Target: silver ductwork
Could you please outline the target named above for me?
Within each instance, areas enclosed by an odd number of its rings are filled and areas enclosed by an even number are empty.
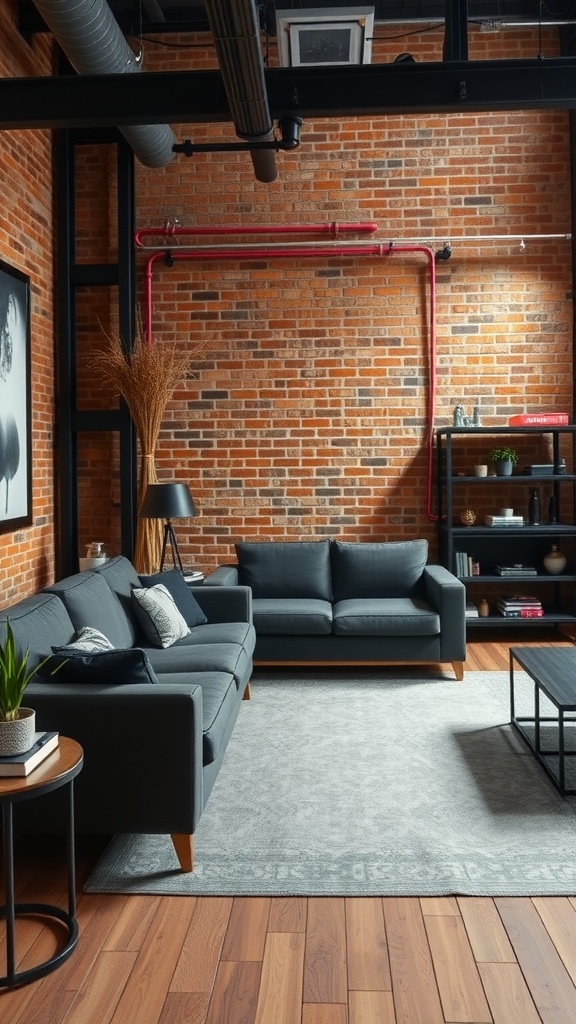
[[[266,142],[274,140],[273,125],[268,103],[264,73],[264,65],[261,50],[259,23],[255,0],[205,0],[205,6],[216,49],[220,70],[233,122],[238,136],[248,142]],[[274,149],[255,149],[250,151],[256,177],[261,182],[273,182],[278,175]]]
[[[140,66],[125,39],[105,0],[34,0],[36,6],[73,67],[79,74],[98,75],[140,72]],[[148,167],[162,167],[169,163],[173,156],[174,134],[168,125],[136,125],[119,128],[141,162]]]

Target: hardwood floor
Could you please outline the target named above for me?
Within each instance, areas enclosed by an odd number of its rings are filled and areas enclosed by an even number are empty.
[[[72,957],[51,975],[32,984],[0,994],[0,1019],[11,1024],[485,1024],[573,1024],[576,1020],[576,896],[555,898],[205,898],[82,895],[82,883],[102,849],[102,840],[78,840],[80,940]],[[65,903],[66,882],[60,843],[47,840],[18,848],[18,899]],[[509,645],[548,644],[543,632],[515,634],[507,641],[501,632],[481,632],[468,644],[467,670],[506,670]],[[50,956],[59,942],[58,925],[40,928],[36,920],[18,921],[17,946],[21,969]],[[4,974],[5,948],[2,928],[0,974]]]

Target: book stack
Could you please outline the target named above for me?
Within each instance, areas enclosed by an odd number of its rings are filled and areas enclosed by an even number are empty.
[[[524,519],[522,515],[513,515],[509,516],[497,515],[486,515],[484,518],[485,525],[492,527],[520,527],[524,525]]]
[[[497,608],[504,617],[517,618],[538,618],[543,617],[543,610],[541,602],[537,597],[530,595],[502,595],[497,600]]]
[[[28,775],[37,767],[59,746],[59,732],[36,732],[33,746],[27,751],[21,754],[0,756],[0,777],[24,777]]]
[[[537,576],[537,569],[534,567],[519,564],[517,565],[497,565],[495,568],[495,574],[502,577]]]
[[[479,616],[478,607],[471,601],[467,601],[465,608],[465,618],[475,618]]]
[[[184,579],[187,584],[197,585],[203,582],[205,577],[203,572],[197,570],[184,570]]]

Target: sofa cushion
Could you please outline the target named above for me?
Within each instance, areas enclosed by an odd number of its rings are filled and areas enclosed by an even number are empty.
[[[237,704],[237,689],[234,681],[231,676],[221,672],[209,672],[201,676],[203,731],[203,766],[210,764],[220,757],[225,746],[231,716],[234,715]]]
[[[62,602],[54,595],[42,593],[24,599],[0,612],[0,642],[5,643],[5,623],[9,619],[18,650],[22,653],[29,649],[28,667],[33,668],[50,653],[53,644],[65,644],[71,641],[75,634],[75,628]]]
[[[154,683],[159,682],[143,649],[135,648],[123,650],[100,651],[93,653],[79,650],[76,644],[53,648],[54,654],[40,671],[40,677],[46,681],[68,683],[115,685]]]
[[[332,633],[332,606],[330,602],[307,598],[258,598],[253,600],[253,620],[257,634],[325,635]]]
[[[251,587],[254,598],[308,598],[331,601],[332,593],[329,540],[305,542],[240,542],[235,545],[238,560],[239,584]]]
[[[391,598],[371,599],[361,598],[344,600],[336,603],[334,607],[334,622],[333,631],[335,635],[376,636],[434,636],[440,633],[440,616],[422,600],[407,598]]]
[[[132,592],[135,614],[148,640],[157,647],[168,648],[189,634],[190,628],[178,609],[174,600],[167,588],[162,583],[148,588],[134,588]]]
[[[136,625],[133,616],[128,616],[125,609],[102,576],[92,571],[82,573],[75,574],[47,587],[44,592],[56,594],[64,604],[73,623],[76,631],[87,625],[99,629],[111,642],[115,648],[128,648],[136,644]]]
[[[334,595],[334,600],[339,601],[351,598],[384,598],[418,596],[423,596],[422,573],[428,557],[428,544],[425,538],[411,541],[372,543],[333,541],[331,545],[331,559]]]
[[[164,571],[154,575],[140,576],[141,585],[146,588],[160,584],[164,585],[171,595],[178,609],[190,628],[207,622],[206,616],[187,585],[182,574],[179,570]]]
[[[206,643],[199,645],[187,644],[188,637],[166,649],[151,648],[145,649],[151,664],[160,679],[166,674],[184,673],[192,677],[192,673],[221,672],[233,676],[238,688],[245,683],[250,673],[251,652],[239,644],[229,643]]]

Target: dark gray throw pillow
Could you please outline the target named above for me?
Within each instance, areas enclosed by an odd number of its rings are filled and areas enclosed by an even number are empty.
[[[143,587],[148,588],[160,584],[164,585],[171,595],[179,611],[189,627],[206,623],[207,619],[199,604],[191,592],[182,575],[177,569],[150,575],[140,576],[140,581]]]
[[[40,674],[44,681],[68,683],[91,683],[111,685],[140,684],[158,683],[158,680],[145,651],[139,648],[121,649],[91,653],[80,651],[73,644],[52,648],[53,654],[43,667]]]

